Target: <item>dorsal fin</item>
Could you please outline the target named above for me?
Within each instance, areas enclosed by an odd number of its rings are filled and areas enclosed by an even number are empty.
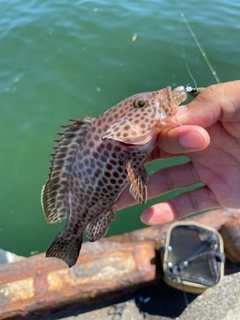
[[[54,147],[55,152],[51,161],[52,165],[50,168],[49,178],[44,186],[43,186],[41,198],[42,208],[48,223],[53,223],[60,222],[62,219],[67,218],[69,205],[68,182],[68,173],[71,167],[72,163],[80,144],[89,128],[91,125],[93,119],[86,116],[83,120],[79,119],[69,119],[74,123],[61,127],[65,128],[65,131],[60,133],[62,139],[54,141],[58,141],[58,145]]]

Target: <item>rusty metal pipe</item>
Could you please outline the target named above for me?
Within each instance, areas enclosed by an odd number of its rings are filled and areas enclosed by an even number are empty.
[[[135,243],[126,243],[116,250],[112,248],[93,254],[85,254],[80,257],[76,265],[69,270],[64,263],[57,259],[46,259],[43,254],[12,264],[5,264],[0,267],[0,319],[19,319],[25,316],[34,316],[47,313],[76,303],[79,307],[99,301],[106,295],[112,295],[126,291],[132,291],[143,284],[154,281],[156,275],[155,266],[151,262],[155,255],[153,243],[145,241],[136,246]]]

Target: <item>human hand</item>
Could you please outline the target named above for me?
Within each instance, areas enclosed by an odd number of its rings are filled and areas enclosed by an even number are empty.
[[[176,128],[162,131],[158,137],[157,144],[148,161],[186,155],[190,158],[190,162],[180,165],[163,169],[155,173],[149,178],[148,187],[149,198],[153,198],[169,191],[186,187],[201,182],[205,186],[182,194],[172,200],[160,203],[146,209],[140,219],[145,223],[151,225],[165,223],[201,211],[222,207],[240,208],[240,81],[233,81],[208,87],[194,100],[186,106],[180,107],[176,118],[180,125]],[[135,204],[135,201],[128,192],[128,190],[124,190],[116,204],[117,209]]]

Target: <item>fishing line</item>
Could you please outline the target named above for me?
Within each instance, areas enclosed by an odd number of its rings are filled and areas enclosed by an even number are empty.
[[[185,51],[183,41],[183,34],[182,23],[181,25],[181,36],[182,52],[182,56],[184,59],[185,64],[187,71],[194,83],[195,88],[197,88],[197,83],[191,72],[187,61],[187,57]]]
[[[209,68],[217,83],[221,83],[220,79],[217,74],[217,73],[214,69],[211,63],[203,49],[196,36],[188,22],[183,13],[182,12],[181,16],[188,29],[196,44],[201,53],[205,60]]]

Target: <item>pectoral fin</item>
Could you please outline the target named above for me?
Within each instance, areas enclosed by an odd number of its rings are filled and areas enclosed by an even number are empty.
[[[133,170],[130,162],[127,162],[126,167],[129,179],[131,183],[129,190],[130,193],[133,197],[135,199],[140,203],[143,205],[146,203],[147,199],[147,184],[148,176],[146,171],[143,166],[142,168],[141,168],[136,172]]]
[[[116,211],[114,206],[111,210],[106,213],[103,213],[98,216],[97,218],[90,223],[88,225],[86,229],[86,235],[89,241],[93,242],[98,240],[102,238],[107,232],[111,221],[115,220],[115,213]]]

